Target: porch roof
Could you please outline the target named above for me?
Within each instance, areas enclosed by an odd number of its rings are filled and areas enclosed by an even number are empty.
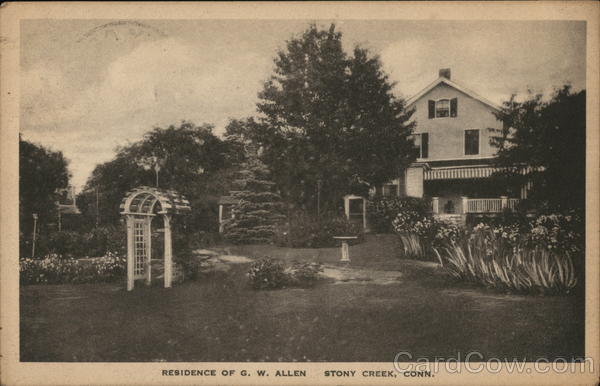
[[[447,167],[441,167],[426,169],[424,173],[424,180],[437,180],[460,179],[489,178],[493,173],[505,170],[505,168],[495,167],[487,165],[475,165],[471,166]],[[521,167],[519,171],[523,174],[527,174],[534,170],[530,167]]]

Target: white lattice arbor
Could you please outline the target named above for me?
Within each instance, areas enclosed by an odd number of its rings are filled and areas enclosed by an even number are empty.
[[[158,215],[162,216],[164,223],[164,288],[170,288],[172,281],[172,266],[171,220],[173,215],[189,213],[191,209],[188,201],[181,195],[174,191],[144,186],[140,186],[127,193],[120,206],[121,214],[126,216],[127,226],[127,291],[133,290],[135,279],[145,279],[146,284],[151,284],[151,226],[153,218]]]

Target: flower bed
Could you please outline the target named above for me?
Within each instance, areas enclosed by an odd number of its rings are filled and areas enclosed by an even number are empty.
[[[124,278],[126,273],[126,258],[108,252],[104,257],[80,259],[64,258],[56,254],[47,255],[44,259],[35,259],[27,258],[21,259],[19,263],[20,279],[20,285],[35,284],[50,284],[83,283],[112,282]]]
[[[517,241],[507,232],[500,233],[489,229],[474,232],[467,239],[452,243],[434,250],[441,265],[452,275],[463,280],[479,283],[489,287],[521,292],[546,293],[567,293],[574,289],[578,281],[578,272],[575,267],[571,256],[568,252],[562,254],[555,249],[550,249],[543,246],[528,246]]]

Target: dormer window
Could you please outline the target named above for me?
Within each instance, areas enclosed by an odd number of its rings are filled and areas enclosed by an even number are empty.
[[[429,109],[429,117],[430,119],[434,118],[457,117],[457,98],[448,99],[444,99],[434,100],[430,100],[428,105]]]

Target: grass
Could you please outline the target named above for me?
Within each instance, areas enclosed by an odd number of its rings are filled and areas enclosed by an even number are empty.
[[[403,280],[391,285],[319,283],[315,288],[255,291],[249,287],[246,276],[247,264],[235,265],[230,271],[216,273],[196,281],[189,281],[169,289],[139,286],[132,292],[126,292],[120,284],[76,285],[35,285],[21,287],[20,299],[21,313],[21,361],[372,361],[391,362],[398,351],[409,351],[415,356],[436,356],[451,357],[477,350],[485,357],[547,358],[582,356],[584,351],[583,297],[578,295],[546,297],[500,294],[457,282],[445,275],[432,263],[399,259],[395,257],[395,238],[385,235],[368,237],[366,243],[350,247],[351,267],[401,271]],[[230,252],[255,257],[269,255],[289,260],[319,261],[328,264],[339,264],[340,249],[287,249],[270,246],[232,246]]]

